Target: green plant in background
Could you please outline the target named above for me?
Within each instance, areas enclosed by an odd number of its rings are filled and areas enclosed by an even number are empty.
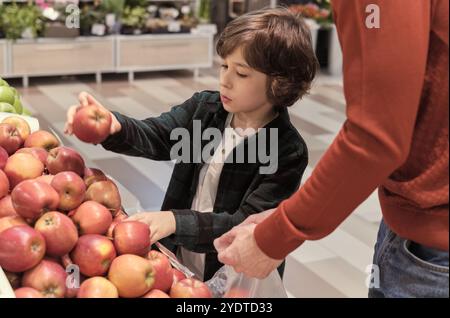
[[[125,5],[125,0],[103,0],[100,6],[103,12],[107,14],[112,13],[116,15],[116,17],[121,17],[123,13]]]
[[[122,23],[123,25],[137,29],[142,29],[144,28],[149,17],[148,13],[144,7],[125,7],[122,18]]]
[[[148,3],[148,1],[146,0],[125,0],[125,6],[128,7],[134,8],[135,7],[147,7]]]
[[[90,34],[93,25],[96,24],[104,24],[105,22],[105,12],[96,8],[86,4],[82,8],[80,14],[80,28],[83,34]]]
[[[211,0],[200,0],[200,2],[198,14],[199,21],[202,23],[209,23],[211,18]]]
[[[0,38],[3,34],[3,18],[2,18],[4,10],[4,5],[0,4]]]
[[[28,29],[31,33],[31,36],[35,38],[40,35],[44,28],[44,24],[41,10],[37,7],[33,5],[27,4],[29,5],[19,6],[15,3],[11,4],[13,5],[8,5],[3,8],[0,18],[2,25],[6,38],[10,39],[15,40],[22,37],[23,32]]]

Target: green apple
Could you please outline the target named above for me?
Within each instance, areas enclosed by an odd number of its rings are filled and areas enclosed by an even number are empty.
[[[9,85],[5,80],[0,77],[0,86],[5,86],[9,87]]]
[[[7,103],[13,105],[15,101],[15,95],[14,90],[11,89],[11,87],[4,86],[0,86],[0,102],[1,102]]]
[[[13,105],[15,107],[16,113],[21,114],[23,111],[23,106],[20,100],[20,97],[16,96],[15,99],[15,101]]]
[[[28,109],[24,108],[23,109],[22,115],[27,116],[32,116],[32,114]]]
[[[0,102],[0,112],[15,113],[16,113],[16,109],[11,104],[3,102]]]

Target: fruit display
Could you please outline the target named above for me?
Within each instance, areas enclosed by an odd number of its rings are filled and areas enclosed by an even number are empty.
[[[17,298],[119,298],[211,297],[211,293],[204,283],[187,277],[173,268],[167,256],[157,250],[151,250],[150,229],[148,225],[140,222],[127,220],[128,216],[124,211],[118,185],[99,169],[87,167],[84,158],[74,149],[61,145],[58,138],[50,132],[43,130],[32,131],[27,121],[16,115],[10,115],[0,123],[0,274],[3,270]],[[101,142],[109,133],[111,119],[99,110],[86,107],[86,112],[81,112],[77,115],[84,124],[80,129],[79,138],[92,143]],[[0,79],[0,102],[15,105],[16,91]],[[68,267],[77,266],[79,275],[75,285],[69,282],[74,280]]]
[[[9,132],[0,146],[0,266],[5,271],[16,297],[31,298],[47,297],[56,298],[70,297],[89,298],[133,298],[212,297],[206,284],[187,277],[173,268],[167,256],[156,250],[151,250],[149,225],[135,221],[129,221],[121,205],[121,198],[117,185],[99,169],[86,167],[83,157],[74,149],[60,145],[57,138],[49,132],[42,130],[30,134],[27,123],[10,118],[8,123],[3,123]],[[83,278],[76,287],[67,286],[68,277],[67,266],[77,266]]]

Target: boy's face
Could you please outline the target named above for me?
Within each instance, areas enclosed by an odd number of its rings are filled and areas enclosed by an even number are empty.
[[[267,75],[249,67],[243,56],[240,48],[238,48],[223,60],[220,73],[220,88],[221,98],[224,108],[231,113],[248,113],[263,109],[272,107],[267,97]]]

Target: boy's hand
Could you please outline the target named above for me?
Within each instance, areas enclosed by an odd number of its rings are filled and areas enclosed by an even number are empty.
[[[151,237],[151,245],[158,241],[162,239],[175,233],[176,229],[176,223],[174,214],[170,211],[166,211],[164,212],[149,212],[139,213],[129,217],[124,221],[138,221],[146,224],[150,227]]]
[[[253,224],[258,224],[262,222],[272,214],[276,211],[276,209],[273,209],[254,214],[251,215],[240,224],[236,226],[243,226]]]
[[[67,118],[64,130],[64,133],[71,135],[73,134],[73,120],[76,112],[82,107],[90,106],[91,105],[95,105],[106,110],[106,108],[97,101],[93,96],[86,92],[81,92],[78,97],[79,101],[79,105],[75,105],[70,107],[67,113]],[[115,116],[110,112],[112,120],[111,127],[110,135],[117,133],[121,130],[121,125]]]

